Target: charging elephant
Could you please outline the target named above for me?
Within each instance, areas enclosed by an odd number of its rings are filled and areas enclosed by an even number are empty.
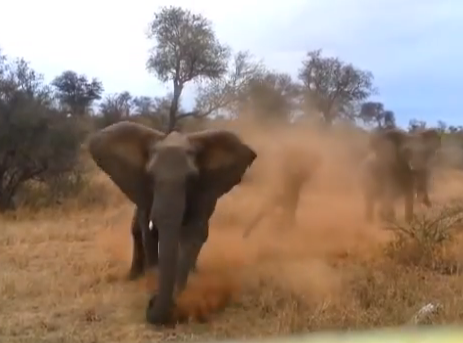
[[[370,147],[372,151],[363,164],[364,171],[363,178],[364,188],[366,220],[372,222],[374,215],[374,206],[377,201],[381,202],[382,215],[389,219],[395,218],[394,208],[393,204],[400,196],[404,196],[405,206],[405,219],[410,222],[413,217],[415,195],[428,207],[432,206],[428,193],[428,185],[432,158],[441,145],[441,137],[436,129],[427,129],[409,133],[399,129],[393,128],[373,133],[370,138]]]
[[[166,134],[137,123],[122,121],[102,129],[91,137],[88,144],[90,153],[96,163],[137,207],[132,224],[134,243],[134,252],[131,273],[136,274],[143,270],[143,254],[149,267],[159,263],[159,280],[158,295],[152,295],[147,308],[146,317],[147,321],[153,324],[166,324],[171,321],[174,304],[174,287],[179,293],[185,288],[190,270],[196,261],[203,244],[207,240],[209,220],[214,211],[217,200],[240,182],[243,175],[257,157],[256,153],[233,133],[225,130],[207,130],[202,132],[187,134],[173,132]]]

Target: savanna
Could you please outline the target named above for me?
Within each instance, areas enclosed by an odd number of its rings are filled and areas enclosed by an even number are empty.
[[[191,11],[173,7],[161,9],[152,20],[149,38],[158,42],[148,60],[148,70],[174,87],[166,98],[136,97],[127,92],[104,96],[102,82],[68,70],[48,84],[25,60],[2,55],[0,66],[0,335],[7,342],[137,342],[194,341],[210,339],[265,337],[326,330],[353,330],[411,324],[459,324],[463,307],[462,242],[459,234],[463,212],[463,181],[461,128],[441,125],[437,128],[443,141],[433,164],[429,185],[432,207],[423,207],[417,200],[413,221],[405,223],[402,202],[397,203],[397,219],[392,223],[365,221],[361,166],[368,151],[370,129],[395,126],[394,112],[369,99],[373,92],[373,74],[337,59],[323,56],[320,49],[308,53],[297,82],[285,73],[270,71],[244,51],[231,54],[227,46],[217,41],[207,18],[193,19]],[[134,206],[93,162],[87,150],[88,135],[121,120],[132,120],[163,131],[181,130],[188,133],[217,127],[237,133],[258,155],[242,182],[220,198],[211,219],[209,237],[199,256],[198,272],[191,275],[185,291],[177,297],[177,315],[187,320],[173,327],[161,328],[147,324],[144,315],[149,295],[157,290],[157,273],[149,273],[139,280],[127,281],[132,245],[130,229]],[[195,111],[184,111],[179,100],[184,86],[195,79],[201,79]],[[425,304],[435,304],[438,310],[417,322],[413,317]],[[187,27],[193,34],[178,42],[169,33],[173,27]],[[176,56],[165,42],[178,43],[185,53]],[[415,119],[406,130],[412,132],[427,125]],[[202,44],[201,49],[187,49],[195,44]]]

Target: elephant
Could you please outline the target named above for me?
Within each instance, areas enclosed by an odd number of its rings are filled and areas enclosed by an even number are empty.
[[[382,216],[386,219],[395,219],[395,213],[393,204],[400,196],[404,196],[405,208],[405,218],[408,223],[413,219],[414,203],[415,196],[427,207],[431,206],[428,191],[428,185],[432,159],[441,145],[441,137],[436,129],[424,129],[413,132],[408,132],[395,128],[388,128],[371,134],[369,143],[371,151],[363,163],[363,180],[365,203],[365,217],[368,222],[373,221],[375,202],[381,201]]]
[[[300,201],[302,191],[304,186],[311,178],[320,165],[321,157],[314,155],[307,164],[301,163],[299,160],[298,163],[289,161],[285,161],[282,178],[282,185],[278,192],[270,198],[266,204],[264,204],[257,214],[244,230],[242,236],[244,239],[248,238],[261,221],[261,220],[267,216],[276,208],[281,208],[284,214],[283,218],[285,223],[281,223],[289,228],[295,227],[296,219],[296,214]],[[294,156],[290,156],[289,158],[294,158]]]
[[[146,321],[152,324],[159,325],[170,324],[175,306],[174,293],[180,293],[185,289],[190,271],[195,263],[203,245],[208,236],[209,222],[219,198],[241,182],[241,178],[257,157],[256,152],[242,141],[235,133],[225,130],[205,130],[201,132],[185,134],[175,131],[166,134],[146,126],[131,121],[120,121],[93,134],[89,139],[88,146],[90,154],[97,165],[136,206],[136,210],[132,223],[132,232],[134,243],[131,273],[135,275],[142,271],[145,257],[147,266],[151,267],[158,264],[159,271],[158,294],[152,294],[146,310]]]

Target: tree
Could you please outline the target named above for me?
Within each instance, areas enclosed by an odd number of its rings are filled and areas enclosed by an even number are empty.
[[[379,128],[391,128],[396,126],[395,121],[395,116],[394,112],[389,110],[385,110],[384,105],[380,102],[373,102],[369,101],[371,102],[366,102],[362,104],[360,109],[359,118],[368,124],[374,123]]]
[[[306,95],[306,101],[321,113],[326,123],[331,125],[336,118],[343,117],[352,117],[352,113],[348,110],[353,103],[363,101],[376,92],[376,90],[373,85],[373,76],[371,72],[359,69],[355,67],[351,64],[347,64],[336,57],[322,57],[322,50],[316,50],[307,53],[306,60],[303,61],[302,66],[299,72],[299,78],[305,87]]]
[[[75,72],[69,70],[64,72],[53,80],[52,83],[56,91],[56,95],[64,109],[68,111],[72,114],[82,116],[86,114],[93,102],[100,99],[104,90],[102,83],[94,77],[90,82],[84,74],[79,75]]]
[[[437,124],[437,128],[440,133],[445,133],[447,132],[448,126],[444,121],[440,120],[438,120]]]
[[[296,105],[295,101],[299,93],[299,87],[293,83],[291,76],[285,73],[267,72],[262,75],[251,80],[248,85],[246,92],[243,93],[239,103],[240,108],[243,112],[248,111],[258,118],[266,121],[270,120],[285,121],[289,121],[292,112]]]
[[[146,96],[141,96],[137,97],[134,97],[133,101],[132,101],[134,109],[135,114],[143,116],[147,116],[152,115],[155,111],[155,107],[156,100],[150,97]]]
[[[222,77],[213,79],[203,83],[197,88],[196,106],[193,112],[184,114],[184,116],[193,115],[197,117],[205,117],[213,113],[217,115],[220,110],[230,110],[234,112],[239,112],[239,102],[243,100],[245,96],[249,91],[253,80],[261,79],[266,74],[265,69],[261,61],[255,61],[252,55],[247,51],[239,51],[233,57],[229,63],[227,71]]]
[[[123,91],[125,92],[107,95],[104,99],[100,104],[100,112],[103,117],[104,122],[104,126],[106,126],[121,120],[121,119],[129,117],[132,111],[133,107],[133,99],[131,95],[128,91]]]
[[[149,27],[148,38],[155,41],[152,53],[147,62],[147,69],[152,72],[163,82],[172,81],[173,87],[173,95],[169,111],[169,119],[168,132],[176,127],[179,102],[185,84],[193,80],[198,81],[216,79],[221,77],[227,71],[227,62],[229,55],[229,49],[217,40],[211,24],[207,19],[200,15],[178,7],[171,6],[162,8],[159,12],[154,14],[154,18]]]
[[[76,122],[77,118],[68,118],[66,114],[59,111],[52,106],[53,102],[51,88],[43,83],[43,77],[30,68],[29,64],[22,59],[12,61],[2,56],[0,60],[0,212],[14,208],[14,197],[21,185],[30,180],[45,181],[62,175],[73,170],[78,161],[78,153],[84,132]]]
[[[415,119],[411,119],[409,122],[408,128],[409,132],[414,132],[423,129],[425,129],[427,126],[426,122],[421,120]]]

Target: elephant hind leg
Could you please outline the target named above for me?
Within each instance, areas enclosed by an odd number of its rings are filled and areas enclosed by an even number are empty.
[[[404,198],[405,212],[405,220],[409,223],[413,220],[414,214],[414,194],[413,189],[412,189],[407,192],[406,193]]]

